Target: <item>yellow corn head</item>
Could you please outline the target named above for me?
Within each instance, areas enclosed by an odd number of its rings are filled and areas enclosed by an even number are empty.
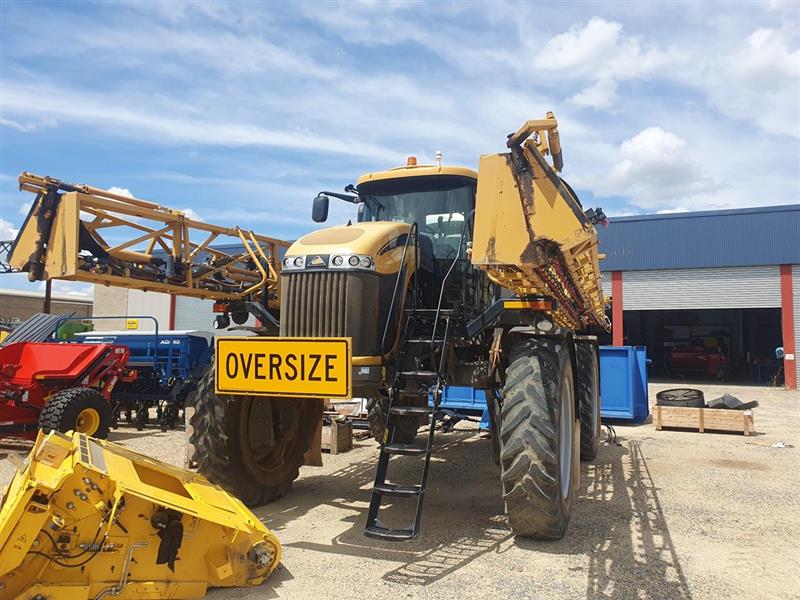
[[[109,597],[128,599],[202,598],[208,587],[258,585],[277,567],[281,556],[280,544],[267,528],[238,500],[196,474],[161,463],[108,442],[91,439],[82,434],[66,435],[57,432],[40,434],[33,449],[6,490],[0,510],[0,596],[4,599],[88,600]]]

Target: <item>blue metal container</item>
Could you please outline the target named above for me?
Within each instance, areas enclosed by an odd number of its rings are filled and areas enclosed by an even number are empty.
[[[444,390],[439,408],[453,419],[452,425],[461,417],[480,417],[480,430],[487,430],[491,428],[487,402],[486,390],[469,387],[447,386]],[[433,400],[431,396],[428,403],[433,407]]]
[[[642,346],[600,346],[601,414],[602,419],[619,419],[642,423],[649,415],[646,348]]]

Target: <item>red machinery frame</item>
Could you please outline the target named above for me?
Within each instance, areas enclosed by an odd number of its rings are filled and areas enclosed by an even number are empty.
[[[128,347],[105,344],[98,345],[43,342],[18,342],[0,347],[0,437],[11,436],[33,439],[38,429],[39,414],[51,396],[60,391],[76,387],[95,388],[109,402],[112,389],[117,381],[128,373],[125,368],[129,355]]]

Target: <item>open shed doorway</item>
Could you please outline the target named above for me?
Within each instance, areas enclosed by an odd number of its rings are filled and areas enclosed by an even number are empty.
[[[782,362],[775,358],[775,349],[782,345],[781,326],[781,311],[777,308],[754,308],[748,309],[668,310],[624,311],[624,333],[626,345],[645,345],[648,350],[648,357],[651,361],[651,376],[659,379],[676,380],[719,380],[731,382],[773,385],[782,383]]]

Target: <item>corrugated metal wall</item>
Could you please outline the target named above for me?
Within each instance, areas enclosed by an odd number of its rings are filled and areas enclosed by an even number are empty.
[[[200,330],[209,331],[213,330],[213,323],[215,315],[213,311],[213,301],[194,298],[177,296],[175,304],[175,328],[179,330]]]
[[[177,296],[175,306],[175,328],[178,330],[191,330],[214,331],[213,323],[216,315],[213,311],[213,301],[194,298]],[[248,326],[255,326],[255,321],[254,317],[250,316],[246,324]],[[219,334],[227,334],[223,329]]]
[[[623,271],[623,305],[625,310],[702,309],[737,308],[781,308],[779,266],[764,266],[760,267],[741,267],[698,269],[675,269],[644,271]]]
[[[605,297],[612,297],[612,277],[611,272],[602,272],[602,292]]]
[[[601,266],[608,271],[619,270],[623,271],[686,268],[705,268],[788,264],[800,264],[800,246],[797,242],[797,233],[800,229],[800,204],[788,206],[659,215],[648,215],[611,218],[609,226],[598,228],[600,251],[607,255]]]

